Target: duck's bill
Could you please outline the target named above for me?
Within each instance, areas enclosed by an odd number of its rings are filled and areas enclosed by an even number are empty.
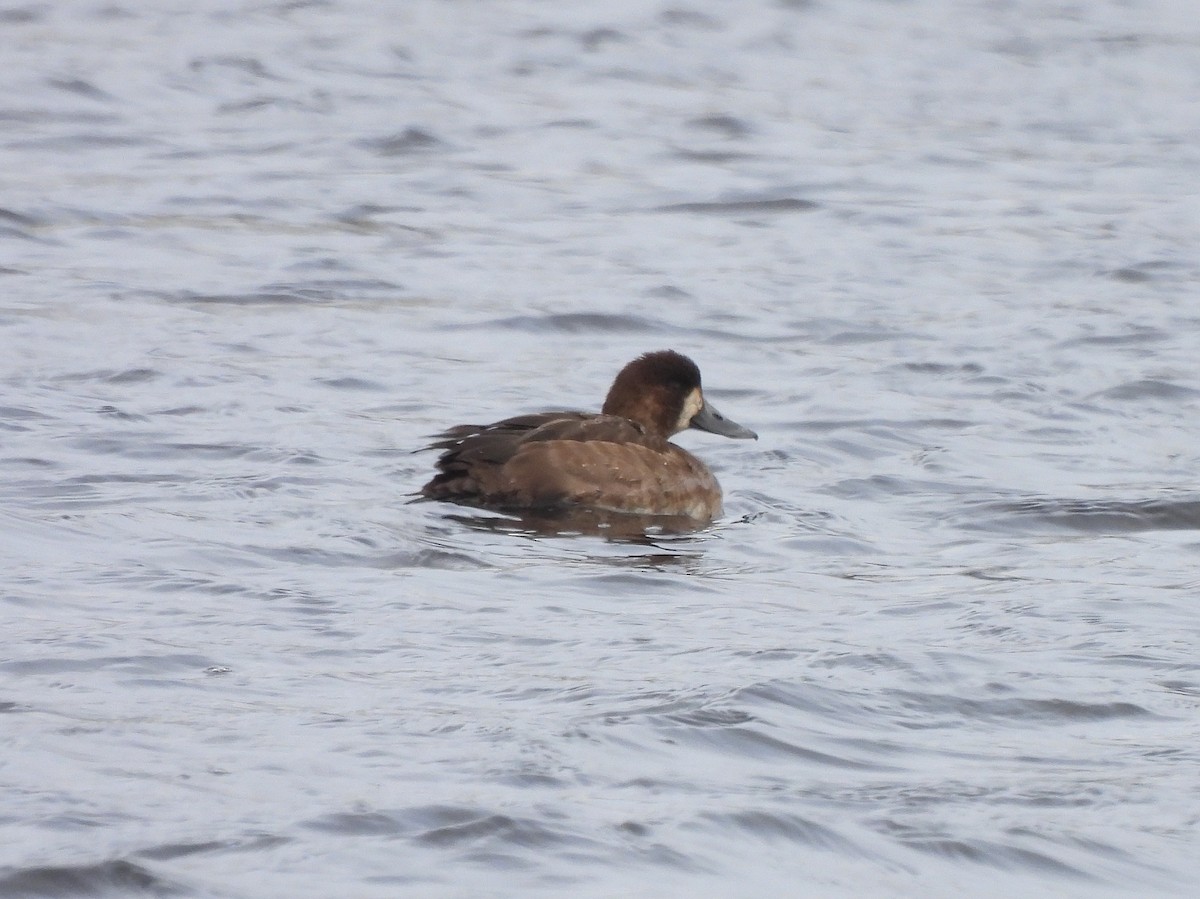
[[[732,438],[747,439],[757,439],[758,435],[753,431],[724,416],[705,400],[700,410],[691,420],[690,427]]]

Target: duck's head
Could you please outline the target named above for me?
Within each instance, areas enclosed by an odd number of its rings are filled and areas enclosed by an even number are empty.
[[[733,438],[757,439],[756,433],[723,416],[704,399],[699,368],[690,358],[670,350],[647,353],[626,365],[616,377],[602,408],[602,413],[624,417],[640,424],[649,431],[665,438],[689,428],[695,428]]]

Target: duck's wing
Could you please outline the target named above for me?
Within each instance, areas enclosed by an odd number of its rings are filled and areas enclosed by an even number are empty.
[[[485,426],[461,426],[445,431],[431,447],[445,450],[437,461],[438,474],[421,490],[424,497],[490,505],[545,507],[588,501],[602,484],[607,490],[626,490],[662,461],[653,455],[669,446],[664,439],[648,435],[642,426],[621,417],[575,412],[552,412],[518,416]]]
[[[643,426],[623,417],[599,414],[581,414],[571,417],[562,416],[548,420],[528,433],[523,442],[530,445],[556,441],[566,441],[576,443],[586,443],[651,446],[657,448],[665,444],[665,440],[649,435]]]
[[[587,413],[566,411],[550,411],[516,416],[486,425],[458,425],[436,435],[434,441],[424,449],[454,449],[473,437],[486,435],[501,436],[517,439],[549,423],[560,421],[582,421],[596,416]]]
[[[557,411],[520,415],[487,425],[461,425],[441,433],[426,449],[444,449],[436,464],[439,473],[421,489],[422,494],[427,498],[487,503],[499,501],[498,493],[502,483],[501,470],[530,436],[547,427],[569,428],[583,423],[594,416],[587,413]]]

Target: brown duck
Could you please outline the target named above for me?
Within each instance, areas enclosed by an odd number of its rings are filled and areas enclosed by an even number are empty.
[[[721,513],[721,488],[712,473],[698,458],[667,440],[670,436],[691,427],[733,438],[758,438],[754,432],[722,416],[704,399],[699,368],[687,357],[669,350],[648,353],[629,363],[618,373],[599,414],[567,411],[521,415],[486,426],[464,425],[447,430],[431,447],[445,450],[437,461],[438,474],[421,489],[423,497],[503,510],[564,511],[583,509],[710,521]]]

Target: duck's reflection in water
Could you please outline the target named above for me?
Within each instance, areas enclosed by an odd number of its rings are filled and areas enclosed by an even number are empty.
[[[559,537],[584,536],[599,537],[609,541],[664,548],[663,543],[695,543],[677,539],[710,529],[712,524],[684,516],[668,516],[646,515],[578,508],[552,511],[515,510],[502,513],[481,509],[474,513],[451,513],[443,517],[475,530],[538,537]]]

